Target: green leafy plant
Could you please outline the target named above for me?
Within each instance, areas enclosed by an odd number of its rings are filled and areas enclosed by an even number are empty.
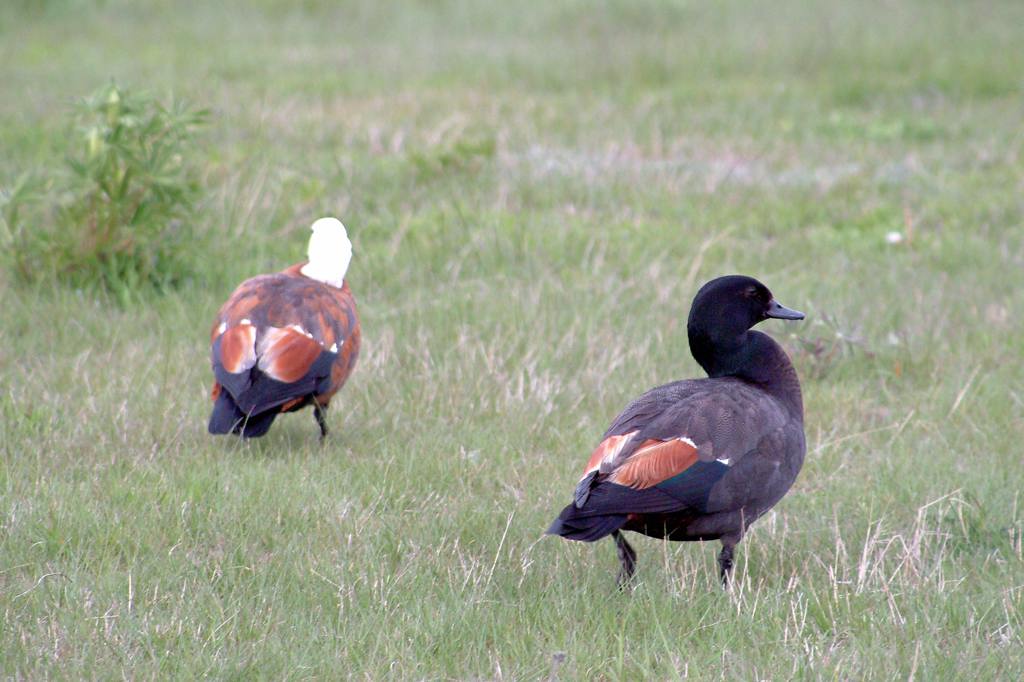
[[[31,281],[49,277],[74,286],[100,286],[124,298],[142,287],[172,288],[190,275],[192,258],[200,248],[193,232],[193,216],[200,193],[197,167],[193,160],[196,131],[207,121],[208,113],[173,101],[168,107],[150,97],[109,84],[86,99],[77,112],[65,174],[57,176],[49,191],[50,202],[37,201],[39,183],[22,177],[2,206],[6,230],[0,236],[11,243],[14,271],[21,279]]]
[[[29,259],[16,252],[25,241],[29,223],[45,201],[48,189],[43,179],[30,173],[23,173],[11,186],[0,188],[0,246],[18,275],[23,279],[30,279]]]

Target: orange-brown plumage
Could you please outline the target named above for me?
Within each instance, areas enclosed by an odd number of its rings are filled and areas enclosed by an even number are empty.
[[[634,444],[635,430],[624,434],[608,436],[595,448],[584,470],[584,479],[592,472],[599,472],[608,476],[609,481],[637,489],[642,489],[651,487],[681,473],[698,461],[698,448],[688,439],[673,438],[665,440],[657,439],[646,439],[638,444]]]
[[[665,441],[648,439],[636,451],[611,474],[610,481],[636,489],[649,488],[683,472],[698,461],[698,450],[693,444],[683,440],[675,439]]]
[[[225,331],[222,337],[221,346],[221,361],[227,371],[233,373],[239,373],[252,367],[256,362],[255,340],[256,336],[256,329],[250,324],[240,324]]]
[[[358,357],[360,342],[360,328],[355,301],[347,282],[339,279],[341,287],[306,275],[307,263],[302,262],[277,273],[253,277],[240,284],[220,309],[211,329],[212,361],[215,378],[212,394],[215,404],[209,427],[212,433],[240,433],[245,436],[259,436],[266,432],[276,415],[313,404],[323,435],[326,431],[321,412],[347,380]]]

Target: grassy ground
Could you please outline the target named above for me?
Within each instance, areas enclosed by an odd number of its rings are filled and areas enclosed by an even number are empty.
[[[196,3],[57,0],[0,8],[0,187],[22,172],[61,164],[69,104],[106,81],[176,93],[215,111],[202,151],[206,196],[200,221],[210,245],[198,278],[173,295],[118,306],[91,292],[18,285],[4,273],[0,333],[0,672],[24,678],[540,678],[593,679],[1018,679],[1024,676],[1024,469],[1020,444],[1024,431],[1024,176],[1022,123],[1024,6],[1014,2],[536,3]],[[805,388],[809,457],[794,490],[741,545],[736,588],[726,594],[715,585],[714,547],[639,540],[640,584],[631,596],[614,592],[614,547],[541,538],[605,425],[630,398],[656,383],[699,374],[686,349],[684,322],[690,299],[702,280],[735,271],[757,275],[787,304],[810,313],[804,324],[764,324],[793,354]],[[365,338],[361,363],[328,418],[335,431],[322,449],[310,413],[282,418],[267,437],[251,444],[207,436],[207,328],[218,305],[241,278],[299,260],[311,220],[326,212],[342,216],[356,245],[349,281],[361,304]]]

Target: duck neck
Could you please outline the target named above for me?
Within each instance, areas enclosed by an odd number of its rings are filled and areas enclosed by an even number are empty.
[[[788,357],[781,347],[769,336],[760,332],[747,330],[736,336],[717,338],[698,329],[689,330],[689,342],[693,356],[710,377],[736,377],[757,385],[783,402],[790,411],[801,419],[803,414],[802,398],[798,377]]]

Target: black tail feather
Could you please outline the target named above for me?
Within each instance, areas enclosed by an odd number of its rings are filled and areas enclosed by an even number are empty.
[[[222,388],[220,393],[215,402],[208,424],[208,431],[212,434],[221,434],[234,433],[245,417],[226,389]]]
[[[278,414],[277,410],[271,410],[255,415],[247,416],[241,411],[227,390],[222,390],[214,405],[208,425],[208,431],[212,434],[225,434],[229,433],[238,434],[245,438],[258,437],[265,435]]]
[[[623,514],[599,515],[592,515],[582,516],[579,509],[573,503],[564,508],[560,515],[547,530],[546,534],[557,535],[568,539],[587,542],[594,542],[610,534],[624,526],[627,521],[627,515]]]
[[[279,412],[275,409],[255,415],[249,416],[239,427],[235,432],[240,434],[243,438],[248,438],[261,437],[267,433]]]

